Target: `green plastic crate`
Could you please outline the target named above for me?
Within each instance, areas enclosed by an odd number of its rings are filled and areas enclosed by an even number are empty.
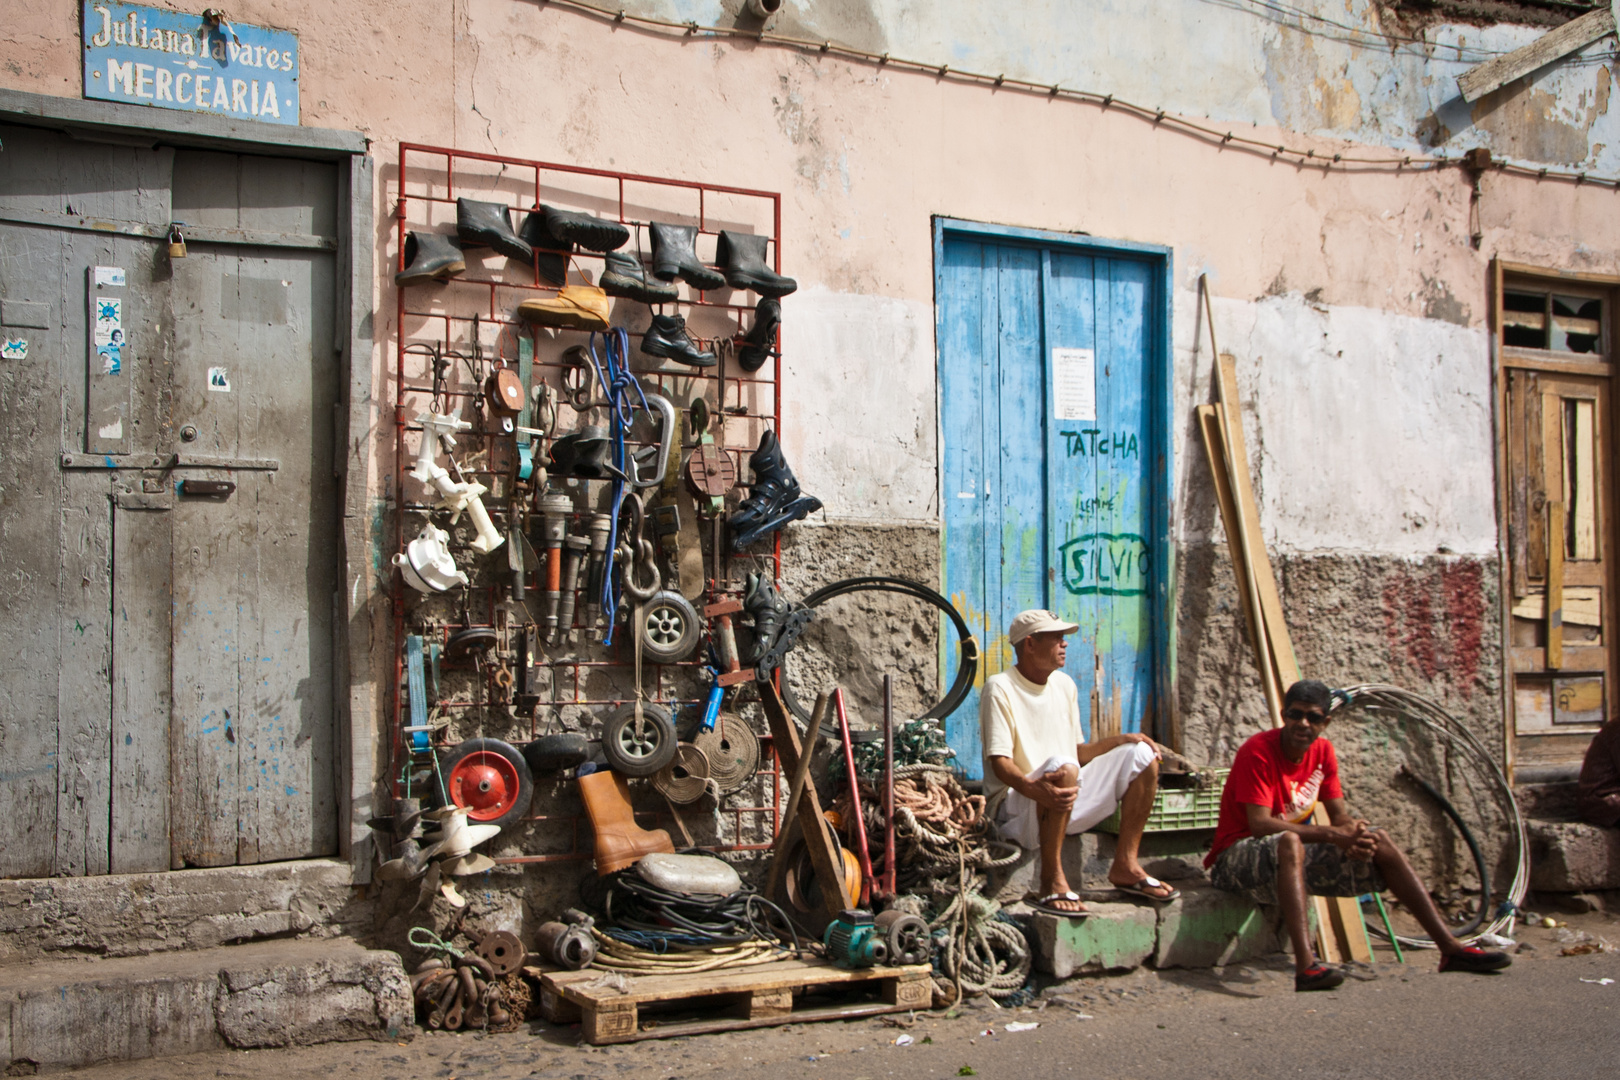
[[[1202,769],[1198,775],[1206,780],[1203,786],[1192,788],[1168,788],[1161,785],[1156,794],[1154,805],[1144,829],[1145,833],[1211,829],[1217,827],[1221,792],[1230,769]],[[1118,834],[1120,826],[1120,815],[1117,809],[1112,815],[1094,827],[1094,831]]]

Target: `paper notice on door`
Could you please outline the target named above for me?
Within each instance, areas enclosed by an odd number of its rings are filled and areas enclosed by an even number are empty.
[[[98,347],[122,341],[121,299],[98,297],[93,300],[95,313],[94,331],[94,343]]]
[[[1052,353],[1052,373],[1055,416],[1061,420],[1096,421],[1096,395],[1094,350],[1087,348],[1053,348]]]
[[[231,387],[227,367],[209,367],[207,373],[207,380],[208,390],[214,392],[231,392]]]
[[[93,267],[94,283],[97,287],[123,287],[127,284],[125,271],[122,267],[97,266]]]

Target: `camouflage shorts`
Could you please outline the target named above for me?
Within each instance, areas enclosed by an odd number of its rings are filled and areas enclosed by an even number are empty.
[[[1275,833],[1267,836],[1244,838],[1222,851],[1211,870],[1211,884],[1224,890],[1247,893],[1257,904],[1277,904],[1276,883],[1279,845],[1283,833]],[[1305,848],[1305,882],[1310,895],[1349,897],[1384,891],[1385,885],[1374,863],[1351,860],[1332,843],[1306,843]]]

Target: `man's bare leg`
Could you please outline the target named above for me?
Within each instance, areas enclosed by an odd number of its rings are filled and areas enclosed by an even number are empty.
[[[1305,880],[1305,846],[1296,833],[1285,832],[1280,835],[1277,852],[1278,858],[1276,889],[1293,951],[1296,974],[1303,974],[1316,962],[1310,937],[1307,908],[1307,892]]]
[[[1443,955],[1461,951],[1463,947],[1452,934],[1434,904],[1431,896],[1403,853],[1383,829],[1371,831],[1377,842],[1377,848],[1373,858],[1388,888],[1419,922]]]
[[[1139,861],[1139,849],[1146,822],[1152,810],[1158,784],[1158,763],[1155,759],[1129,784],[1121,802],[1120,811],[1121,822],[1116,845],[1116,853],[1108,874],[1110,882],[1119,886],[1131,886],[1148,876]],[[1168,897],[1174,891],[1165,886],[1158,890],[1150,890]]]
[[[1040,851],[1040,886],[1038,896],[1043,897],[1065,894],[1071,890],[1062,866],[1062,848],[1071,811],[1038,807],[1038,820]],[[1073,765],[1066,765],[1052,774],[1062,786],[1073,787],[1078,779],[1079,769]],[[1064,911],[1082,912],[1086,910],[1078,901],[1058,899],[1049,902],[1049,906]]]

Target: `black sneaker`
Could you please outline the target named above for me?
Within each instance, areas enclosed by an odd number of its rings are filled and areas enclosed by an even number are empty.
[[[1344,982],[1344,976],[1340,970],[1317,962],[1303,972],[1296,973],[1295,982],[1296,992],[1319,991],[1333,990]]]
[[[1458,971],[1480,973],[1494,972],[1509,967],[1512,962],[1511,957],[1500,951],[1488,951],[1475,947],[1464,947],[1459,952],[1443,955],[1439,961],[1438,972]]]

